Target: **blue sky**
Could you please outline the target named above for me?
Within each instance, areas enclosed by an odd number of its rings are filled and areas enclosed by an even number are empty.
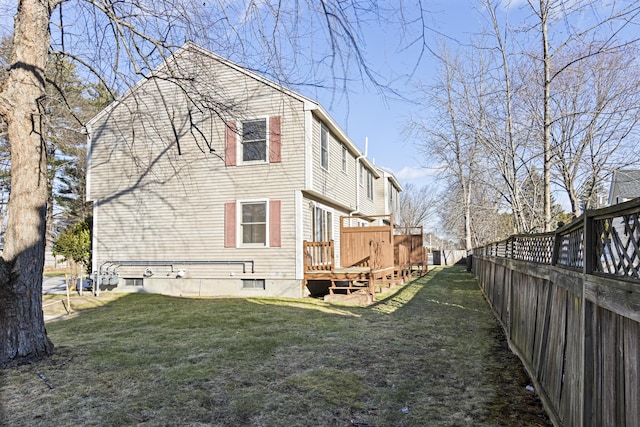
[[[364,151],[366,138],[368,138],[368,157],[379,165],[392,170],[403,184],[411,182],[419,186],[432,183],[437,171],[428,167],[428,161],[418,151],[413,141],[406,140],[403,133],[411,114],[416,114],[417,105],[390,95],[384,96],[369,82],[352,82],[349,87],[348,101],[344,96],[335,95],[334,99],[329,95],[320,92],[306,94],[321,103],[342,127],[356,144]],[[366,57],[372,69],[380,75],[383,80],[392,81],[391,86],[404,97],[410,99],[415,95],[414,83],[421,82],[428,85],[433,78],[437,62],[433,55],[426,52],[412,76],[408,76],[416,65],[418,50],[399,52],[397,46],[401,43],[396,29],[387,30],[377,26],[365,28],[366,49]],[[480,17],[467,0],[431,0],[426,4],[429,8],[431,22],[428,23],[434,31],[428,35],[428,43],[435,48],[439,36],[436,31],[463,42],[468,40],[470,34],[480,28]]]

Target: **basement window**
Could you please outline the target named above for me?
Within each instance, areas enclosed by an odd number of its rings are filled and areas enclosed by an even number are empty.
[[[143,278],[123,278],[124,286],[137,286],[142,287],[143,285]]]
[[[264,290],[265,288],[265,279],[242,279],[242,288],[245,289],[260,289]]]

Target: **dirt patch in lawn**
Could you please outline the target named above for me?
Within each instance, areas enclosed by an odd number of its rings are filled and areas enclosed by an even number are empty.
[[[53,356],[41,362],[0,372],[0,425],[150,425],[287,426],[550,426],[536,394],[525,389],[530,384],[518,358],[509,351],[501,330],[481,294],[474,278],[458,266],[431,271],[427,277],[406,284],[371,306],[357,307],[308,299],[264,298],[240,299],[182,299],[157,295],[131,294],[84,312],[81,316],[49,323],[46,328],[57,349]]]

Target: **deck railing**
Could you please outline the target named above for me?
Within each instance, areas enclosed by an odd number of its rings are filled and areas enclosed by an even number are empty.
[[[303,247],[305,263],[305,271],[330,271],[335,267],[334,250],[334,240],[324,242],[315,242],[303,241]]]
[[[637,426],[640,419],[640,198],[626,203],[599,210],[589,211],[573,222],[551,233],[527,236],[516,236],[474,250],[473,268],[482,289],[506,332],[511,346],[526,367],[555,425],[598,426],[604,425]]]

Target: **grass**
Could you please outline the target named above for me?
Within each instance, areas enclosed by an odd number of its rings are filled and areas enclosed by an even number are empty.
[[[308,299],[259,298],[243,299],[184,299],[148,294],[116,295],[103,293],[99,299],[77,296],[71,304],[80,315],[47,324],[48,334],[56,345],[55,355],[36,364],[0,371],[0,425],[21,426],[129,425],[298,426],[441,426],[462,425],[487,426],[550,426],[535,395],[524,388],[529,384],[518,359],[508,350],[501,331],[472,277],[458,267],[433,270],[428,276],[408,284],[371,307],[355,307]]]

